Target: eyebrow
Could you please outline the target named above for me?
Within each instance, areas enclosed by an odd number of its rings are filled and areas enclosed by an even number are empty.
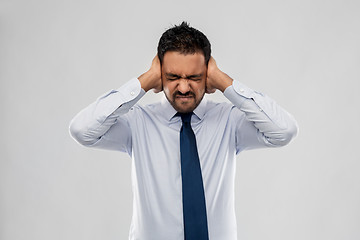
[[[169,73],[164,74],[168,77],[180,78],[182,77],[176,74],[170,73]],[[201,74],[196,74],[187,76],[184,78],[194,78],[201,77],[203,76],[202,72]]]

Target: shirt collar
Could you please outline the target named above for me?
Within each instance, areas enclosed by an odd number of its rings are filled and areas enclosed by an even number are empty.
[[[163,116],[169,121],[174,117],[177,112],[172,106],[164,94],[162,99],[161,100],[161,111]],[[206,110],[207,100],[205,96],[205,94],[199,105],[194,109],[194,113],[200,120],[204,117]]]

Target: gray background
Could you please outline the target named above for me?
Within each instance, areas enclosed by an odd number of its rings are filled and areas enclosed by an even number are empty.
[[[360,73],[360,2],[355,0],[241,1],[156,1],[67,0],[59,1],[37,0],[0,0],[0,106],[1,110],[0,167],[0,240],[70,240],[127,239],[131,217],[132,203],[130,173],[131,161],[127,154],[90,149],[78,145],[69,137],[68,124],[73,116],[107,90],[117,88],[132,77],[137,77],[148,69],[155,54],[159,36],[170,26],[186,20],[206,34],[212,43],[214,57],[222,70],[252,88],[266,93],[295,116],[300,126],[300,134],[290,145],[280,149],[266,149],[241,153],[238,157],[236,188],[236,210],[240,240],[261,240],[266,239],[293,240],[360,240],[360,156],[358,137],[360,133],[359,87]],[[142,99],[142,103],[157,101],[162,94],[149,93]],[[208,96],[219,101],[225,100],[221,93]]]

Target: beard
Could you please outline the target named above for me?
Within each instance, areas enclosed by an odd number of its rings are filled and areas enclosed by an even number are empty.
[[[172,98],[170,100],[169,98],[165,93],[165,95],[167,99],[172,106],[177,112],[184,113],[192,112],[200,103],[204,95],[204,93],[198,101],[194,92],[190,91],[183,93],[177,91],[172,94]]]

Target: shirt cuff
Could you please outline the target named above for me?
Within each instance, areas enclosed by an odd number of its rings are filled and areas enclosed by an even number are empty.
[[[111,90],[99,97],[97,101],[97,105],[102,105],[96,107],[95,111],[101,111],[101,114],[94,114],[102,117],[97,121],[101,122],[104,121],[106,117],[113,113],[113,112],[119,108],[121,108],[123,112],[127,112],[146,92],[141,88],[141,84],[137,78],[133,78],[127,82],[119,88],[115,90]]]
[[[247,99],[250,99],[254,97],[254,90],[253,90],[245,85],[236,80],[233,80],[233,81],[232,85],[231,85],[225,89],[224,94],[225,97],[236,106],[239,107],[241,106],[243,102]]]

